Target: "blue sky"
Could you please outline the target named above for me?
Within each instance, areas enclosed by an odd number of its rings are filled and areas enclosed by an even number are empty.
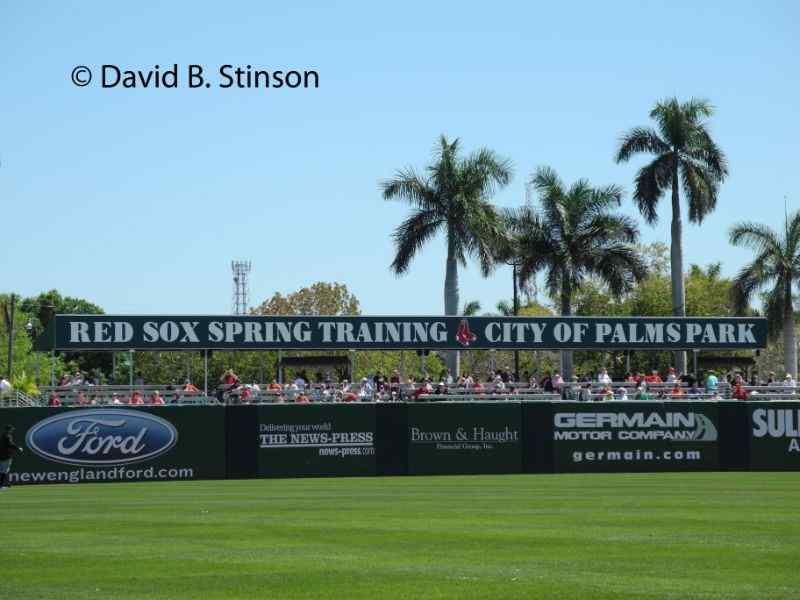
[[[623,210],[635,216],[630,196],[633,178],[643,159],[616,166],[612,158],[618,135],[631,126],[645,124],[653,102],[668,95],[708,97],[718,109],[711,130],[729,158],[731,174],[720,193],[718,210],[700,226],[685,226],[685,259],[688,264],[722,261],[724,273],[734,273],[750,255],[727,245],[727,228],[741,218],[780,226],[787,195],[790,210],[800,207],[798,35],[800,10],[794,2],[455,3],[403,2],[236,3],[27,3],[0,1],[0,290],[29,294],[52,288],[93,301],[115,313],[229,313],[231,306],[230,259],[252,259],[251,299],[255,302],[321,280],[346,282],[368,314],[441,314],[445,244],[437,239],[416,259],[408,275],[398,279],[387,270],[394,252],[388,236],[408,211],[406,205],[382,201],[377,184],[403,165],[423,167],[439,134],[461,138],[466,149],[488,146],[515,163],[515,180],[494,199],[502,207],[522,204],[526,177],[539,165],[552,165],[567,182],[582,176],[597,184],[620,183],[628,190]],[[134,70],[174,64],[203,64],[209,72],[222,64],[251,65],[264,69],[317,69],[320,89],[108,89],[73,86],[68,76],[75,65],[115,64]],[[511,294],[508,268],[482,280],[474,263],[461,275],[461,302],[477,298],[487,308]],[[658,227],[641,226],[643,241],[669,241],[669,210],[665,201]]]

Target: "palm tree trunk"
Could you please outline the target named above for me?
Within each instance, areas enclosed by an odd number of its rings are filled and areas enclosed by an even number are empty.
[[[791,292],[791,284],[789,281],[786,285],[784,304],[784,353],[786,372],[790,374],[796,381],[798,370],[797,343],[796,336],[794,315]]]
[[[444,290],[444,297],[445,315],[458,315],[459,300],[458,267],[454,244],[448,240],[448,250],[446,262],[446,270]],[[460,360],[459,351],[448,351],[446,355],[446,363],[447,367],[454,378],[459,377],[459,364]]]
[[[568,350],[561,350],[561,373],[565,382],[570,382],[573,375],[573,352]],[[567,280],[566,276],[562,279],[561,302],[561,316],[571,316],[571,287]]]
[[[678,161],[676,157],[673,169],[672,190],[671,254],[672,312],[674,316],[685,317],[685,297],[683,271],[682,224],[679,191],[679,182]],[[675,364],[678,374],[686,374],[686,351],[677,351],[675,355]]]

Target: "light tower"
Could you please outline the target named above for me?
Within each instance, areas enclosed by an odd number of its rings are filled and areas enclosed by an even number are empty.
[[[250,261],[232,261],[231,265],[233,277],[233,315],[246,315],[248,310],[249,288],[249,282],[248,278],[252,265]]]

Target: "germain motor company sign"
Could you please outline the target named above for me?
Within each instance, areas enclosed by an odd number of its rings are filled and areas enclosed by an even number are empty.
[[[736,349],[763,348],[766,344],[766,320],[759,318],[691,318],[669,317],[617,318],[593,317],[466,317],[258,316],[155,316],[57,315],[36,343],[36,350],[100,350],[104,349],[169,350],[198,349],[387,349],[410,348],[450,349],[487,348],[509,349],[620,348],[675,349],[684,348],[711,349]]]
[[[26,435],[27,446],[40,457],[62,464],[89,466],[105,466],[122,465],[145,461],[166,453],[177,443],[178,433],[174,426],[164,419],[144,412],[116,409],[90,409],[62,413],[45,419],[35,424]]]

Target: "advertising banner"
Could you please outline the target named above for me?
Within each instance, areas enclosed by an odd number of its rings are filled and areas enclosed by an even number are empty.
[[[127,407],[80,408],[46,408],[3,409],[0,413],[0,428],[11,423],[15,428],[14,437],[17,445],[24,447],[23,453],[14,455],[10,479],[12,484],[60,483],[210,479],[225,479],[225,412],[223,407],[148,407],[132,409]]]
[[[750,429],[750,465],[751,469],[800,470],[800,402],[771,402],[767,403],[748,403]]]
[[[762,348],[766,346],[766,320],[762,318],[639,317],[635,318],[598,317],[521,317],[363,316],[148,316],[83,315],[56,315],[34,345],[36,350],[190,350],[194,349],[247,350],[267,349],[360,350],[429,348],[434,349],[589,349],[593,348],[692,349],[735,349]]]
[[[647,402],[599,403],[552,403],[552,425],[554,464],[556,472],[579,472],[674,471],[711,470],[718,467],[718,409],[715,403],[671,402],[667,403]]]
[[[409,474],[470,474],[515,473],[522,472],[522,457],[523,453],[521,407],[520,403],[489,403],[476,402],[472,403],[449,403],[415,404],[408,406],[408,464]]]
[[[376,475],[375,445],[376,415],[375,404],[348,404],[272,405],[259,407],[257,435],[259,475],[268,477],[324,475],[349,476]]]

